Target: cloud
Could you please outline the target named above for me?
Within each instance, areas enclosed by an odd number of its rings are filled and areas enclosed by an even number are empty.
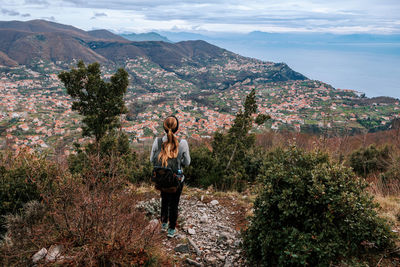
[[[105,13],[95,13],[93,17],[89,18],[92,20],[100,17],[107,17],[107,14]]]
[[[324,0],[299,0],[295,1],[283,0],[279,1],[247,0],[245,2],[237,0],[172,0],[168,1],[162,0],[117,0],[113,1],[105,0],[62,0],[67,4],[81,8],[92,8],[114,10],[122,12],[129,12],[136,15],[141,15],[144,21],[162,24],[174,21],[181,21],[181,26],[199,28],[211,28],[211,25],[223,25],[234,30],[236,25],[247,26],[253,25],[257,28],[266,28],[270,27],[308,30],[325,28],[329,30],[336,27],[339,29],[354,26],[371,28],[398,27],[392,25],[388,25],[387,20],[400,20],[400,6],[397,0],[333,0],[328,2]],[[94,19],[98,16],[94,16],[90,19]]]
[[[18,16],[25,17],[29,17],[32,16],[28,13],[20,14],[22,13],[13,10],[5,9],[1,9],[0,12],[2,14],[10,16]]]
[[[56,22],[57,21],[55,17],[53,16],[49,16],[51,17],[44,16],[46,17],[40,17],[40,19],[51,21]]]
[[[213,4],[225,4],[231,2],[227,0],[188,0],[184,1],[178,0],[171,0],[167,1],[163,0],[154,0],[150,1],[146,0],[117,0],[113,1],[103,0],[63,0],[63,2],[72,4],[78,7],[91,8],[117,9],[120,10],[139,10],[152,8],[156,8],[168,6],[172,7],[174,6],[178,7],[183,5],[187,5],[206,4],[212,3]],[[239,2],[235,0],[233,2]]]
[[[0,0],[0,6],[8,11],[17,10],[22,13],[30,14],[36,18],[44,16],[55,16],[62,22],[85,28],[100,27],[114,28],[116,30],[134,30],[138,31],[151,30],[170,30],[175,26],[180,29],[186,29],[192,31],[201,30],[214,31],[241,32],[257,30],[267,31],[314,31],[323,32],[354,31],[395,32],[400,32],[400,25],[393,22],[400,20],[400,6],[398,0],[334,0],[330,1],[322,0],[245,0],[168,0],[60,0]],[[42,5],[46,5],[46,9],[38,9]]]
[[[21,13],[11,10],[5,9],[1,9],[1,13],[5,15],[12,16],[19,16],[20,14]]]
[[[49,5],[49,2],[46,0],[25,0],[25,4],[41,5]]]

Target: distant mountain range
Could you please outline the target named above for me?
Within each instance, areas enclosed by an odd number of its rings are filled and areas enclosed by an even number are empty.
[[[400,42],[400,34],[389,35],[381,34],[343,34],[321,33],[272,33],[259,31],[255,31],[247,33],[222,33],[218,34],[205,32],[206,33],[181,32],[163,31],[159,31],[158,34],[174,42],[178,42],[184,40],[196,40],[217,41],[221,42],[223,41],[246,42],[278,43],[280,44],[284,43],[291,44],[337,44],[344,43],[348,44],[355,43],[396,43]]]
[[[56,23],[42,20],[34,20],[26,22],[14,21],[0,21],[0,64],[5,65],[14,66],[20,64],[28,64],[37,58],[52,61],[67,61],[75,58],[82,59],[86,61],[95,61],[104,62],[108,60],[102,56],[96,53],[85,44],[91,41],[116,41],[121,42],[128,41],[119,36],[107,31],[97,31],[87,32],[71,26]]]
[[[157,33],[153,32],[148,32],[150,33],[142,33],[138,34],[134,33],[124,34],[120,34],[122,37],[131,41],[156,41],[171,42],[169,39]]]
[[[127,41],[127,39],[113,33],[107,30],[101,29],[99,30],[97,30],[87,31],[88,34],[93,37],[96,38],[104,40],[110,40],[123,41]]]
[[[75,59],[82,59],[87,62],[97,61],[106,64],[113,64],[122,65],[129,59],[146,58],[166,71],[176,73],[182,79],[195,84],[201,84],[200,88],[206,88],[212,86],[220,88],[225,88],[239,81],[249,79],[262,79],[269,81],[303,80],[308,78],[290,69],[285,63],[265,62],[241,56],[203,41],[186,41],[175,43],[159,41],[149,41],[133,42],[106,30],[86,31],[70,26],[42,20],[34,20],[25,22],[15,21],[0,22],[0,64],[10,66],[21,64],[28,65],[38,59],[54,62],[60,61],[69,62]],[[223,70],[218,70],[215,64],[230,61],[237,67],[228,73]],[[259,66],[256,70],[246,67],[250,62],[254,66],[255,61]],[[192,71],[188,73],[181,71],[183,67],[190,67]],[[206,71],[196,71],[204,67]]]

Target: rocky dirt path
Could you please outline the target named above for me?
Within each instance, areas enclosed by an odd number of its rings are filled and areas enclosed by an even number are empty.
[[[183,194],[181,197],[177,231],[175,238],[169,238],[165,237],[162,241],[169,255],[171,255],[180,262],[180,266],[246,266],[240,246],[241,242],[240,231],[240,225],[244,220],[246,210],[238,204],[233,197],[218,197],[205,194],[203,195],[187,195]],[[148,214],[154,218],[153,224],[159,224],[158,219],[160,207],[160,198],[153,198],[139,203],[139,207],[147,211]]]

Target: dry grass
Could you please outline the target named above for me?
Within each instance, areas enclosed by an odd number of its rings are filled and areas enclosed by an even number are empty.
[[[158,196],[160,195],[160,191],[157,190],[153,184],[144,183],[136,184],[131,184],[131,183],[127,185],[127,190],[131,192],[133,192],[138,195],[145,196]]]
[[[377,195],[376,194],[375,199],[379,204],[380,206],[379,210],[379,214],[393,224],[394,228],[395,228],[400,231],[400,196],[387,196]]]
[[[136,193],[136,188],[125,187],[126,181],[114,174],[115,169],[104,170],[105,166],[112,168],[113,164],[108,160],[106,165],[100,161],[95,163],[95,168],[81,176],[72,176],[67,172],[62,173],[53,181],[52,190],[43,195],[42,203],[45,207],[45,214],[33,223],[21,219],[15,220],[22,227],[11,227],[12,231],[8,232],[9,242],[0,247],[0,266],[26,266],[30,264],[32,255],[42,248],[48,248],[53,245],[61,245],[64,258],[54,264],[70,266],[145,266],[168,266],[169,259],[162,253],[160,245],[161,236],[157,227],[151,226],[144,214],[138,211],[135,207],[141,197],[140,192],[151,192],[151,188],[138,188],[140,193]],[[38,265],[53,265],[41,260]]]
[[[303,133],[291,132],[284,132],[282,131],[278,132],[268,131],[257,135],[257,146],[269,149],[276,147],[286,147],[290,144],[294,143],[299,147],[308,151],[317,149],[329,152],[334,158],[338,158],[340,156],[346,156],[353,151],[362,147],[367,147],[373,143],[377,146],[388,145],[393,147],[396,151],[400,151],[400,129],[392,130],[371,133],[354,135],[350,136],[331,133],[326,136],[321,136]]]
[[[378,262],[375,266],[399,266],[400,260],[400,191],[396,186],[395,190],[379,183],[380,182],[374,179],[372,179],[376,182],[372,181],[369,190],[374,196],[375,201],[380,205],[377,211],[380,216],[385,219],[391,224],[393,231],[397,232],[396,248],[392,251],[387,254],[383,254]]]

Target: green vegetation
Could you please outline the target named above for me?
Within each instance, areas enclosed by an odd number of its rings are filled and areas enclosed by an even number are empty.
[[[350,169],[331,162],[327,154],[316,152],[307,153],[295,147],[284,150],[278,149],[268,154],[264,161],[258,178],[262,185],[262,189],[254,204],[254,214],[248,228],[245,232],[243,247],[250,263],[259,266],[330,266],[348,258],[359,257],[366,253],[372,254],[392,247],[394,236],[386,222],[378,216],[375,210],[376,206],[369,194],[364,191],[367,184],[354,176]]]
[[[89,158],[90,166],[86,164],[82,172],[72,174],[58,164],[52,164],[44,160],[38,161],[33,158],[28,158],[20,154],[15,160],[14,165],[1,168],[1,176],[0,191],[2,210],[2,221],[7,230],[4,240],[0,240],[0,266],[27,266],[32,265],[32,255],[43,247],[48,248],[53,245],[60,245],[63,249],[63,253],[67,252],[68,257],[63,257],[50,264],[57,265],[104,266],[160,266],[165,258],[157,251],[156,240],[153,230],[143,227],[149,223],[144,214],[138,211],[135,207],[138,201],[138,193],[129,191],[126,185],[127,181],[125,161],[120,159],[119,154],[126,153],[123,137],[116,143],[111,139],[111,148],[107,147],[106,156]],[[49,265],[43,258],[38,264]]]
[[[393,156],[390,161],[390,165],[386,168],[385,167],[386,172],[382,173],[381,176],[382,180],[385,182],[396,181],[400,182],[400,157],[398,156]]]
[[[105,82],[101,79],[100,66],[98,63],[91,64],[86,67],[82,60],[78,64],[78,69],[73,69],[69,72],[63,72],[58,75],[60,79],[64,84],[67,90],[67,93],[77,101],[73,102],[72,109],[77,111],[84,116],[83,122],[85,125],[83,128],[83,136],[94,136],[97,143],[109,131],[119,126],[119,116],[127,111],[124,102],[123,97],[126,92],[128,84],[128,73],[123,69],[119,69],[111,78],[111,82]]]
[[[227,133],[216,132],[212,144],[212,152],[204,148],[199,148],[192,152],[193,162],[198,161],[199,165],[194,165],[188,168],[188,175],[192,178],[193,182],[205,186],[212,185],[219,189],[226,190],[233,189],[242,190],[245,186],[246,182],[254,180],[246,171],[246,163],[250,161],[254,154],[255,135],[249,133],[254,121],[258,124],[263,124],[270,117],[261,113],[255,120],[252,115],[256,113],[257,107],[255,96],[255,90],[252,90],[246,98],[244,105],[244,110],[240,110],[237,114],[233,124]]]
[[[78,176],[90,176],[95,165],[94,165],[99,159],[104,161],[103,166],[104,164],[105,170],[101,174],[102,179],[107,180],[111,175],[116,175],[132,181],[133,182],[138,182],[135,180],[138,176],[137,172],[141,173],[143,168],[136,165],[140,162],[135,153],[130,146],[127,135],[123,133],[111,132],[99,140],[98,146],[92,143],[88,143],[81,145],[75,142],[75,153],[70,155],[68,158],[68,166],[71,173]],[[108,173],[109,169],[113,172]],[[114,166],[111,166],[111,161]]]
[[[349,157],[349,164],[357,174],[366,177],[371,173],[382,172],[386,171],[390,164],[390,150],[388,146],[384,146],[378,149],[375,145],[371,145],[365,148],[361,148],[351,153]]]
[[[5,220],[4,216],[8,214],[15,214],[21,211],[25,203],[34,200],[40,200],[47,189],[51,187],[52,181],[56,173],[54,167],[47,163],[44,158],[36,158],[35,156],[25,153],[15,158],[10,154],[0,154],[0,235],[5,233]]]

